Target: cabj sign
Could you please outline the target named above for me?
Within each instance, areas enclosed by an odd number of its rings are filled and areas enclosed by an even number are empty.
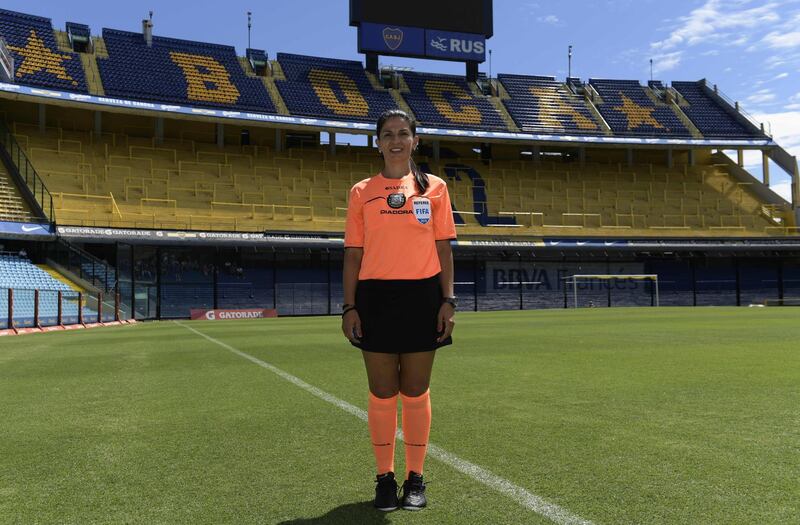
[[[389,54],[406,55],[422,57],[425,53],[425,30],[418,28],[368,23],[362,23],[359,29],[359,52],[376,52],[382,54]]]

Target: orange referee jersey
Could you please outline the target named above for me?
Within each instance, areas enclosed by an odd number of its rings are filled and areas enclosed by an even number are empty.
[[[395,280],[428,278],[439,273],[441,269],[435,241],[455,239],[456,235],[450,200],[445,181],[433,175],[427,175],[430,183],[426,192],[420,196],[414,177],[411,173],[400,179],[390,179],[379,174],[355,184],[351,190],[346,222],[345,247],[362,247],[364,251],[359,276],[359,280],[374,279]]]

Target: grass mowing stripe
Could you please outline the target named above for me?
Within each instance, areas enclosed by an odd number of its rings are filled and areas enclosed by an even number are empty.
[[[593,525],[591,521],[586,520],[551,502],[481,467],[463,459],[429,442],[428,455],[433,457],[494,490],[506,495],[524,507],[560,525]],[[270,371],[311,394],[367,422],[367,412],[316,387],[260,359],[239,350],[224,342],[207,335],[176,320],[175,323],[219,346]],[[397,439],[403,440],[402,431],[398,430]]]

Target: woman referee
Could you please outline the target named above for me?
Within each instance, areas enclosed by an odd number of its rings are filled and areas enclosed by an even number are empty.
[[[388,110],[377,121],[377,145],[385,163],[381,173],[358,183],[351,190],[347,215],[343,277],[344,297],[342,330],[352,344],[362,350],[369,384],[368,421],[377,467],[377,484],[374,505],[383,512],[398,509],[419,510],[426,506],[423,470],[431,421],[429,385],[436,348],[451,344],[456,303],[453,293],[453,262],[450,242],[456,235],[446,183],[438,177],[422,173],[410,157],[418,144],[415,121],[402,110]],[[394,472],[394,459],[398,393],[402,404],[402,419],[406,456],[406,475],[400,502]]]

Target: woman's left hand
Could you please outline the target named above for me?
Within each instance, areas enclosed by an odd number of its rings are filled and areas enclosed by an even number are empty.
[[[441,334],[436,340],[437,343],[441,342],[450,337],[453,331],[455,323],[454,317],[455,313],[455,309],[452,304],[445,302],[440,307],[437,320],[437,331]]]

